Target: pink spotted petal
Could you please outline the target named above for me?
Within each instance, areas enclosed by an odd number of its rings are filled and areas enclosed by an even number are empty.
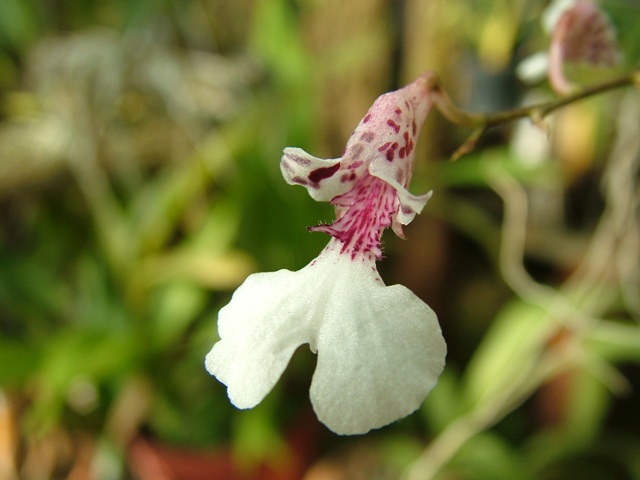
[[[354,189],[367,172],[391,185],[397,192],[400,202],[396,205],[397,211],[394,215],[394,223],[407,225],[422,208],[428,196],[412,196],[406,190],[410,182],[414,164],[415,147],[420,131],[433,102],[429,94],[428,83],[431,73],[425,73],[412,83],[396,91],[381,95],[374,103],[357,127],[348,142],[342,158],[325,160],[317,158],[298,148],[285,148],[281,163],[281,170],[286,181],[290,184],[297,184],[305,186],[313,198],[320,201],[332,201],[337,207],[338,218],[345,211],[337,198]]]
[[[282,174],[286,182],[291,185],[304,185],[313,199],[319,201],[329,201],[336,196],[343,194],[349,189],[351,184],[341,180],[342,159],[320,159],[309,154],[300,148],[292,147],[286,147],[280,165]]]

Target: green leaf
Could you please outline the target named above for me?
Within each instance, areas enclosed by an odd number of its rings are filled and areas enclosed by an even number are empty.
[[[158,289],[154,297],[152,318],[155,326],[154,340],[160,348],[165,348],[180,338],[191,323],[202,310],[207,300],[207,295],[205,291],[190,284],[174,282]]]
[[[526,462],[508,443],[498,436],[490,432],[484,432],[477,435],[467,442],[457,453],[441,478],[452,478],[482,480],[526,480],[533,479],[532,471],[530,472]]]
[[[590,329],[585,332],[584,342],[587,349],[597,353],[609,361],[629,361],[640,362],[640,327],[636,324],[628,324],[620,322],[608,321],[600,321],[593,324]]]
[[[243,468],[250,469],[265,461],[274,465],[286,461],[287,450],[286,445],[273,422],[275,402],[271,401],[273,397],[262,402],[259,406],[253,409],[244,411],[235,416],[233,447],[234,456]]]
[[[30,3],[20,0],[2,0],[0,3],[0,40],[8,43],[18,49],[26,47],[28,43],[35,39],[38,32],[36,18],[34,13],[30,7]]]
[[[498,168],[503,169],[520,182],[526,185],[557,183],[559,176],[558,165],[552,162],[548,162],[533,166],[527,166],[505,148],[495,148],[481,153],[465,156],[463,160],[452,162],[432,162],[425,167],[426,175],[438,185],[450,187],[477,187],[488,186],[487,176],[490,168]]]
[[[47,347],[40,356],[40,363],[34,377],[34,384],[35,393],[33,406],[28,419],[29,428],[45,431],[58,421],[73,382],[78,379],[97,384],[117,378],[128,372],[135,371],[137,366],[135,361],[142,352],[145,344],[133,335],[124,333],[115,334],[106,329],[68,329],[51,338]]]
[[[553,320],[539,307],[516,300],[505,307],[498,315],[471,360],[464,379],[466,388],[465,395],[470,406],[483,402],[490,402],[501,397],[502,393],[516,382],[520,381],[532,371],[548,339],[557,326]]]
[[[26,345],[20,341],[7,339],[0,339],[0,386],[11,386],[23,383],[36,369],[39,363],[39,354],[37,350]]]
[[[453,373],[451,368],[447,368],[439,378],[436,386],[432,392],[428,396],[421,409],[423,416],[433,432],[437,433],[441,432],[462,413],[463,405],[461,405],[461,398],[457,376]]]

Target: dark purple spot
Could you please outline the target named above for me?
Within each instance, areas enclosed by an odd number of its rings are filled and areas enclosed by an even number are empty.
[[[338,171],[340,167],[340,162],[330,167],[324,167],[316,169],[309,173],[308,177],[311,182],[315,184],[319,183],[322,180],[330,177]]]
[[[375,137],[375,133],[371,131],[367,131],[363,132],[360,138],[364,141],[370,143]]]
[[[308,185],[308,184],[307,180],[298,176],[291,178],[291,181],[294,183],[302,185]]]
[[[405,131],[403,136],[405,144],[406,152],[407,155],[409,155],[413,149],[413,142],[408,132]]]
[[[396,115],[401,115],[402,111],[400,108],[396,108],[394,111]]]
[[[390,162],[392,162],[395,156],[395,152],[399,145],[398,143],[393,143],[388,149],[386,153],[386,159]]]
[[[367,123],[368,123],[371,117],[371,114],[367,114],[363,119],[363,121],[362,122],[366,124]]]
[[[399,133],[400,129],[400,127],[396,122],[391,119],[388,119],[387,121],[387,125],[391,127],[396,133]]]
[[[300,165],[308,165],[311,163],[309,159],[295,155],[289,154],[285,156],[290,159],[292,161]]]
[[[415,120],[416,119],[412,120],[412,128],[413,136],[415,136],[417,132],[417,126]]]
[[[406,153],[406,149],[405,147],[401,147],[398,153],[399,153],[399,157],[402,159],[405,158]]]
[[[352,163],[352,164],[347,167],[347,169],[352,170],[352,169],[356,169],[362,165],[363,163],[364,162],[359,160]]]
[[[404,215],[408,215],[414,213],[414,210],[408,206],[402,205],[401,208],[401,210]]]
[[[378,148],[378,151],[382,152],[383,151],[387,149],[391,144],[391,142],[387,142]]]
[[[349,150],[350,155],[355,158],[359,157],[363,150],[365,146],[361,143],[356,143],[358,144],[353,145]]]
[[[340,179],[342,183],[344,183],[355,180],[356,176],[355,172],[351,172],[350,174],[348,173],[343,174]]]

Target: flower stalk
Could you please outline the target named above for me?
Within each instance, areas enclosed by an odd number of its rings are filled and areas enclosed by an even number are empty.
[[[608,81],[580,89],[571,94],[548,101],[494,113],[478,113],[466,111],[455,104],[444,88],[439,77],[434,73],[430,73],[429,86],[433,95],[434,106],[438,109],[443,116],[453,123],[473,130],[471,134],[461,147],[451,156],[455,160],[474,150],[481,137],[488,129],[509,123],[522,118],[529,118],[534,124],[539,125],[545,117],[559,109],[587,98],[626,87],[640,88],[640,69],[639,69]]]

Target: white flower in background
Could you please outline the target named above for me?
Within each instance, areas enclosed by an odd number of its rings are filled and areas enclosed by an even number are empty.
[[[557,93],[568,94],[575,88],[565,75],[564,68],[566,64],[583,65],[594,67],[612,67],[619,63],[621,56],[617,42],[615,30],[605,13],[594,3],[589,0],[555,0],[545,9],[541,19],[544,28],[551,38],[549,52],[540,52],[526,59],[518,66],[517,73],[520,78],[526,81],[537,81],[547,74],[552,87]]]
[[[409,224],[425,205],[430,195],[415,196],[407,191],[413,169],[414,146],[420,129],[432,104],[428,90],[428,73],[407,86],[378,98],[353,133],[341,159],[318,159],[297,148],[286,148],[280,165],[287,183],[304,185],[315,200],[330,201],[336,207],[335,223],[309,228],[333,237],[318,257],[301,270],[252,274],[235,292],[229,304],[219,311],[218,325],[220,338],[206,357],[206,369],[227,386],[230,401],[238,408],[253,408],[266,396],[280,377],[295,350],[306,342],[319,357],[310,390],[311,403],[319,419],[337,434],[361,434],[388,424],[415,411],[435,385],[444,367],[446,348],[436,316],[430,307],[403,285],[385,286],[377,271],[376,261],[382,258],[380,239],[383,230],[390,227],[402,237],[402,225]]]

